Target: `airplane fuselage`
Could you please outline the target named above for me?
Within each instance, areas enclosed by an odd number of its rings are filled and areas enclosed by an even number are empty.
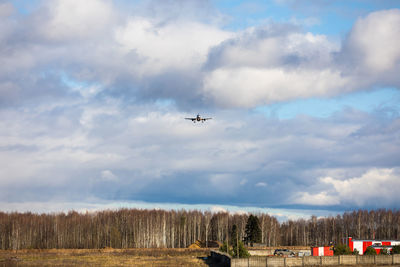
[[[197,116],[193,118],[186,118],[184,119],[191,120],[195,123],[196,122],[204,122],[204,121],[212,119],[213,118],[202,118],[198,113]]]

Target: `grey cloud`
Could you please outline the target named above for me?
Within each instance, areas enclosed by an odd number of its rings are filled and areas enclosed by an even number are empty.
[[[194,73],[175,71],[166,72],[156,76],[142,83],[141,89],[137,94],[146,99],[151,99],[155,100],[160,99],[173,99],[181,109],[191,110],[195,107],[208,106],[200,92],[199,87],[201,87],[201,74],[194,72]]]
[[[183,62],[182,47],[174,45],[188,36],[178,36],[169,43],[171,49],[154,56],[169,42],[153,47],[148,47],[172,34],[178,34],[184,25],[160,15],[161,9],[153,12],[161,18],[155,23],[148,17],[128,22],[132,18],[112,20],[104,34],[99,30],[94,35],[75,36],[71,33],[55,37],[37,30],[47,21],[36,18],[44,11],[38,10],[6,33],[0,51],[11,51],[11,55],[4,52],[0,60],[7,60],[6,64],[0,67],[0,159],[7,168],[2,168],[0,178],[3,199],[27,200],[56,198],[73,199],[90,198],[124,200],[143,200],[151,202],[207,203],[266,205],[306,205],[304,201],[284,202],[298,193],[306,193],[316,199],[325,197],[325,201],[350,206],[354,199],[336,200],[337,192],[329,188],[335,183],[361,177],[372,169],[393,169],[399,166],[399,123],[397,110],[378,110],[370,114],[348,109],[324,119],[301,116],[286,121],[249,113],[246,109],[218,109],[221,100],[227,100],[229,107],[242,107],[246,97],[252,95],[251,82],[243,75],[244,94],[234,90],[241,84],[222,84],[221,94],[213,96],[214,91],[205,91],[207,77],[215,71],[246,68],[259,71],[259,77],[265,77],[264,70],[276,70],[266,80],[282,75],[282,81],[294,79],[283,85],[291,88],[309,77],[309,82],[286,92],[280,79],[272,85],[279,85],[276,94],[256,96],[256,100],[268,98],[277,101],[318,95],[325,96],[381,85],[397,85],[398,79],[391,71],[376,73],[360,83],[355,80],[341,84],[335,82],[347,77],[361,79],[363,74],[354,70],[362,55],[355,58],[349,57],[358,48],[352,37],[356,30],[350,32],[341,50],[324,36],[308,35],[289,25],[273,25],[239,33],[227,33],[211,25],[196,24],[203,32],[200,39],[224,35],[219,43],[202,45],[194,52],[188,49],[190,60]],[[198,110],[212,114],[213,120],[204,124],[193,124],[183,118],[194,115],[181,110]],[[147,36],[145,44],[136,43],[139,35],[155,29],[159,32]],[[119,181],[101,179],[101,172],[109,169]],[[264,48],[263,42],[276,41],[277,45]],[[332,177],[331,184],[321,181],[321,177]],[[259,103],[250,99],[248,107],[253,107]],[[168,99],[166,106],[160,105],[159,99]],[[323,76],[321,70],[329,73],[318,81],[313,78]],[[24,26],[36,33],[30,36]],[[227,97],[239,102],[233,106]],[[192,5],[191,3],[173,1],[177,4]],[[149,26],[137,29],[141,22]],[[272,60],[262,58],[273,55]],[[255,186],[264,182],[267,186]]]
[[[2,82],[0,79],[0,103],[2,107],[13,106],[24,104],[39,103],[44,103],[53,101],[56,102],[58,98],[72,99],[80,97],[76,92],[70,91],[70,88],[63,83],[58,76],[52,75],[45,75],[45,77],[38,73],[37,75],[30,73],[16,73],[12,76],[6,77]]]
[[[117,10],[117,6],[108,6],[109,2],[89,1],[93,5],[101,7],[109,18],[109,24],[99,28],[91,34],[73,31],[75,24],[65,18],[65,8],[58,2],[45,2],[44,8],[36,10],[21,20],[2,19],[13,26],[6,30],[5,41],[1,43],[1,51],[6,51],[1,58],[0,77],[2,103],[18,103],[25,99],[40,100],[41,96],[55,98],[71,94],[77,96],[77,92],[61,83],[63,75],[74,80],[77,85],[95,84],[99,87],[98,98],[111,96],[128,102],[154,101],[158,99],[171,100],[183,109],[210,107],[252,107],[278,101],[317,96],[330,96],[382,86],[400,86],[396,70],[399,65],[396,48],[383,52],[381,46],[388,43],[397,43],[398,30],[394,24],[391,34],[383,34],[381,40],[371,44],[363,42],[361,37],[367,34],[372,41],[376,30],[374,26],[378,21],[383,26],[398,19],[398,9],[375,12],[358,21],[344,42],[342,48],[328,40],[326,36],[304,33],[294,25],[274,23],[237,33],[226,32],[213,25],[189,19],[167,20],[160,24],[157,20],[163,21],[163,6],[167,3],[149,2],[143,5],[155,10],[151,16],[144,11],[137,11],[141,16],[129,16]],[[208,10],[213,8],[209,4],[198,1],[173,1],[169,8],[175,10],[182,5],[191,10]],[[219,38],[221,42],[215,41],[202,44],[195,48],[190,47],[200,43],[189,41],[184,26],[189,22],[198,29],[190,35],[202,40]],[[83,16],[79,14],[71,14],[71,20],[76,17],[77,21],[88,21],[89,25],[99,20],[98,16]],[[379,61],[384,69],[376,71],[365,63]],[[67,33],[63,36],[53,36],[51,32]],[[380,61],[374,53],[385,53]],[[42,75],[52,68],[52,75]],[[83,4],[82,10],[89,7]],[[181,45],[188,40],[187,46]],[[57,8],[51,9],[51,4]]]
[[[158,64],[157,59],[148,58],[152,55],[138,54],[134,48],[128,51],[123,51],[115,36],[118,31],[126,26],[127,20],[111,18],[108,26],[85,32],[73,30],[75,26],[80,20],[87,21],[89,25],[94,23],[99,19],[95,16],[86,17],[81,14],[72,14],[69,20],[65,15],[66,9],[60,1],[44,2],[43,7],[35,10],[22,19],[15,20],[3,18],[11,27],[5,27],[6,34],[2,35],[5,40],[1,44],[1,49],[4,53],[0,70],[0,84],[3,79],[0,97],[3,103],[21,103],[23,99],[37,100],[42,97],[57,97],[59,91],[74,89],[66,87],[62,82],[63,76],[74,79],[77,86],[91,84],[102,86],[100,98],[104,95],[114,96],[124,100],[152,101],[156,99],[171,99],[176,98],[176,102],[187,108],[194,105],[202,105],[198,98],[201,81],[201,76],[195,66],[191,69],[184,70],[175,70],[177,66],[172,66],[164,71],[154,74],[139,74],[143,68],[152,69],[150,64]],[[174,1],[175,5],[170,5],[169,9],[178,9],[178,6],[183,6],[188,10],[195,10],[199,5],[208,11],[210,7],[205,1],[198,1],[178,3]],[[155,23],[153,27],[162,28],[171,23],[178,23],[166,21],[164,25]],[[102,6],[106,1],[89,1],[93,5]],[[157,11],[153,16],[159,18],[163,16]],[[149,6],[157,7],[156,3],[152,2]],[[86,3],[81,8],[85,13]],[[110,18],[115,14],[110,10]],[[26,85],[19,83],[26,80]],[[52,83],[58,88],[53,88]]]
[[[38,151],[38,147],[34,145],[30,145],[16,144],[12,144],[14,145],[10,145],[0,146],[0,150],[3,151],[10,151],[27,152],[33,152]]]
[[[235,62],[233,59],[226,58],[226,54],[231,49],[240,49],[242,53],[247,53],[251,54],[251,50],[258,54],[260,62],[256,65],[267,66],[272,66],[282,64],[282,62],[269,62],[269,55],[266,55],[262,48],[261,42],[268,40],[285,43],[286,41],[286,37],[290,34],[297,33],[301,30],[296,26],[289,24],[276,24],[272,23],[270,25],[248,30],[238,34],[235,38],[229,39],[217,46],[211,48],[208,54],[207,61],[204,65],[205,70],[210,71],[222,67],[231,67],[232,65],[236,67],[247,67],[254,59],[250,58],[249,60]],[[284,46],[274,48],[278,50],[270,52],[277,52],[280,54],[284,54]],[[297,56],[293,54],[288,54],[286,57],[286,61],[297,58]],[[239,50],[237,56],[241,56]],[[231,59],[234,63],[230,62]]]
[[[30,116],[29,126],[23,127],[33,129],[29,132],[12,131],[13,139],[19,143],[9,143],[10,149],[18,144],[33,145],[37,149],[29,152],[29,160],[20,161],[18,168],[29,170],[29,176],[17,175],[17,167],[12,165],[5,175],[11,180],[1,187],[10,195],[17,194],[17,190],[29,192],[30,200],[35,198],[35,190],[44,197],[46,191],[57,192],[47,194],[47,198],[58,196],[67,199],[70,193],[76,200],[80,197],[91,197],[110,200],[138,200],[150,202],[212,203],[262,206],[290,206],[290,198],[298,192],[307,192],[311,195],[326,189],[327,185],[319,178],[329,176],[337,181],[360,176],[371,168],[395,168],[400,164],[398,154],[400,143],[395,142],[400,130],[397,118],[381,123],[381,117],[347,110],[326,119],[303,117],[282,121],[258,115],[248,115],[216,111],[214,121],[198,125],[184,120],[185,114],[170,111],[166,113],[155,105],[143,106],[133,106],[125,110],[117,103],[102,107],[103,102],[87,105],[84,101],[73,109],[83,110],[73,115],[58,110],[42,113],[41,109],[33,110],[38,116]],[[16,158],[26,157],[28,152],[15,148],[13,154],[1,149],[0,154],[6,164]],[[74,118],[84,124],[63,123],[60,127],[50,119],[64,116]],[[101,179],[101,172],[108,169],[118,178],[118,182]],[[28,125],[17,112],[8,124]],[[40,189],[29,183],[25,183],[26,178],[38,185]],[[5,131],[1,131],[2,139],[7,141]],[[57,127],[63,134],[57,135]],[[263,182],[266,186],[256,187]],[[278,199],[275,192],[281,192]]]

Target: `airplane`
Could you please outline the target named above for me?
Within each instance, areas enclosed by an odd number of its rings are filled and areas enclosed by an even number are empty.
[[[197,116],[194,118],[186,118],[184,119],[191,120],[195,123],[196,121],[198,122],[202,121],[200,122],[204,123],[204,121],[212,119],[213,118],[202,118],[198,113]]]

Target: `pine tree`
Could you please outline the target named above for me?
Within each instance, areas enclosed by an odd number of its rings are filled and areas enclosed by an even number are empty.
[[[238,229],[236,224],[235,223],[232,227],[232,230],[230,234],[230,244],[232,245],[236,244],[239,240],[238,239]]]
[[[238,241],[237,243],[233,245],[233,247],[232,251],[233,255],[232,256],[236,258],[247,258],[251,256],[245,247],[242,241]]]
[[[245,241],[248,245],[250,243],[251,246],[253,246],[253,243],[260,243],[261,241],[261,232],[259,220],[257,216],[250,215],[247,222],[245,229]]]

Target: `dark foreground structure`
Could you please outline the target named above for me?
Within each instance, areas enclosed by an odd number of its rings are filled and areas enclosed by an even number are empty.
[[[324,256],[293,257],[289,258],[283,257],[276,257],[272,256],[264,257],[256,256],[242,259],[232,258],[228,254],[217,251],[211,251],[211,256],[215,262],[219,263],[221,266],[244,267],[278,267],[301,266],[341,266],[339,265],[347,266],[351,265],[355,266],[388,265],[400,265],[400,254],[392,255],[377,255],[373,256],[359,255]]]

